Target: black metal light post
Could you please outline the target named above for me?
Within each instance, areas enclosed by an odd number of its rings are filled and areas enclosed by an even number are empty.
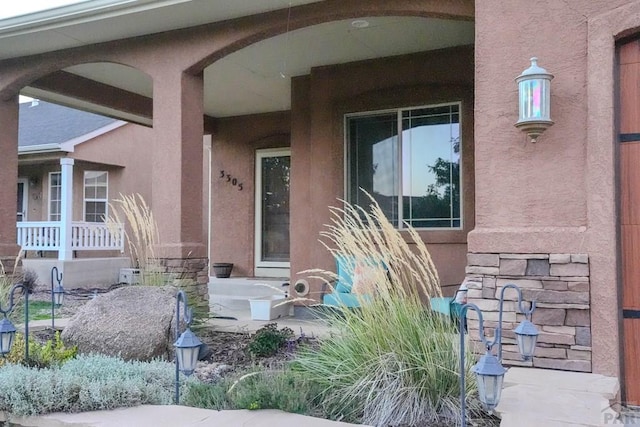
[[[21,289],[25,298],[25,363],[28,363],[29,357],[29,304],[28,300],[29,290],[24,284],[15,284],[11,289],[9,293],[9,306],[5,309],[3,309],[0,304],[0,313],[2,313],[4,317],[0,322],[0,353],[4,358],[10,352],[15,338],[16,328],[7,317],[12,312],[15,307],[14,294],[17,289]]]
[[[191,375],[194,371],[198,360],[199,351],[202,343],[191,331],[189,327],[192,321],[192,311],[188,306],[185,291],[179,290],[176,296],[176,315],[175,334],[176,340],[174,344],[176,348],[175,360],[176,366],[175,393],[175,405],[179,404],[179,373],[181,372],[187,376]],[[179,336],[180,326],[180,303],[183,302],[183,313],[187,329]]]
[[[58,268],[54,266],[51,271],[51,308],[52,330],[56,331],[55,330],[55,313],[54,311],[55,307],[59,307],[62,305],[64,298],[64,289],[62,285],[62,273],[59,273]],[[54,277],[58,284],[54,287]]]
[[[487,350],[472,369],[476,376],[480,401],[487,410],[492,411],[498,404],[500,399],[503,381],[506,370],[502,364],[502,326],[504,295],[506,288],[515,289],[518,293],[518,308],[525,316],[525,320],[514,330],[520,353],[525,361],[532,359],[535,349],[538,332],[534,325],[529,321],[535,308],[535,300],[531,305],[531,310],[525,310],[523,306],[522,294],[520,288],[513,284],[506,284],[501,290],[499,306],[499,319],[493,341],[488,341],[484,333],[484,323],[482,313],[478,306],[469,302],[462,307],[460,315],[460,386],[461,426],[466,426],[465,349],[464,323],[468,309],[472,309],[477,312],[479,321],[479,337]],[[498,344],[498,357],[491,352],[495,344]]]

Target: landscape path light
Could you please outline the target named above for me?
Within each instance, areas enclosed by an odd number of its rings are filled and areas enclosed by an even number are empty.
[[[52,330],[55,330],[55,313],[54,311],[55,307],[59,307],[62,305],[64,298],[64,288],[62,284],[62,273],[59,273],[57,266],[54,266],[51,271],[51,310]],[[54,278],[57,283],[54,287]]]
[[[179,376],[180,372],[187,376],[191,375],[195,370],[200,350],[202,343],[189,328],[192,320],[192,311],[187,304],[186,294],[181,289],[176,296],[176,317],[175,332],[176,340],[174,344],[176,351],[175,359],[176,367],[175,392],[175,403],[179,404]],[[181,301],[183,305],[184,320],[187,326],[186,330],[179,336],[180,326],[180,307]]]
[[[15,339],[16,328],[8,318],[8,316],[14,309],[16,305],[14,298],[16,290],[21,289],[25,299],[25,327],[25,363],[28,363],[29,359],[29,304],[28,300],[29,290],[24,284],[16,284],[9,290],[9,298],[8,307],[4,309],[0,306],[0,313],[2,313],[3,317],[0,321],[0,353],[4,358],[11,350],[11,348]]]
[[[534,325],[529,320],[535,308],[535,301],[531,303],[531,308],[527,310],[523,305],[522,294],[520,288],[513,284],[505,284],[502,289],[500,295],[498,324],[495,330],[494,340],[490,341],[486,337],[484,331],[484,322],[482,312],[476,304],[468,303],[463,305],[459,316],[460,350],[460,386],[461,426],[466,426],[466,397],[465,376],[466,372],[465,357],[465,320],[468,309],[475,310],[478,316],[479,328],[478,332],[481,341],[486,349],[485,353],[471,369],[476,377],[479,398],[486,410],[491,411],[499,404],[504,377],[506,370],[502,364],[502,325],[505,289],[515,289],[518,294],[518,308],[525,316],[525,320],[514,330],[518,344],[518,348],[524,360],[530,360],[534,353],[538,332]],[[492,349],[498,343],[498,352],[497,356],[492,353]]]

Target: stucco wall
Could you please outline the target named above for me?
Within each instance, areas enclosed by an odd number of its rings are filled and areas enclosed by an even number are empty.
[[[216,125],[216,130],[212,138],[212,213],[211,263],[222,262],[234,263],[233,276],[253,276],[254,256],[254,234],[255,162],[256,150],[260,149],[285,147],[289,147],[290,115],[287,111],[266,114],[220,119]],[[234,186],[221,175],[222,170],[242,184],[242,190],[238,185]]]
[[[627,19],[633,13],[622,6],[630,3],[632,9],[638,9],[638,2],[621,0],[565,1],[545,0],[533,7],[525,0],[508,1],[490,0],[476,3],[476,81],[475,138],[477,203],[476,208],[476,229],[469,234],[469,252],[474,253],[583,253],[588,255],[590,266],[591,327],[593,352],[592,370],[599,373],[618,375],[620,366],[617,352],[619,345],[616,251],[614,120],[614,44],[621,31],[636,28],[639,22]],[[540,65],[556,76],[552,83],[551,112],[555,124],[534,144],[528,142],[526,136],[512,125],[518,120],[516,76],[528,67],[531,56],[538,56]]]
[[[253,275],[254,243],[255,152],[258,148],[289,147],[289,132],[291,136],[292,163],[291,196],[291,280],[302,277],[299,272],[311,268],[333,269],[333,259],[318,241],[319,233],[329,219],[329,207],[337,204],[344,195],[344,113],[424,105],[441,102],[462,101],[464,230],[455,231],[424,231],[420,233],[427,243],[438,268],[443,285],[457,285],[463,280],[466,261],[466,235],[474,226],[473,143],[473,50],[469,46],[440,51],[313,69],[311,75],[295,78],[292,87],[292,113],[278,113],[222,119],[217,121],[213,137],[212,182],[212,262],[231,262],[235,264],[233,276]],[[223,170],[244,184],[242,191],[226,182],[220,175]]]
[[[424,53],[313,69],[309,76],[296,80],[293,85],[292,138],[293,165],[292,170],[292,246],[291,271],[292,281],[305,275],[298,272],[311,268],[334,269],[334,260],[318,241],[319,233],[329,221],[328,207],[338,205],[338,198],[344,198],[344,115],[350,113],[415,106],[454,101],[462,101],[462,129],[463,231],[421,231],[420,235],[426,241],[438,268],[443,285],[457,285],[463,280],[466,261],[466,234],[474,227],[473,92],[473,49],[468,46]]]

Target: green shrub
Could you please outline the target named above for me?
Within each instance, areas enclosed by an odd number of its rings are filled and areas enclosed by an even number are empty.
[[[427,249],[415,230],[408,226],[408,235],[415,244],[413,249],[407,245],[406,238],[387,219],[372,197],[370,210],[345,203],[344,209],[333,209],[332,223],[322,235],[335,247],[327,246],[334,255],[385,266],[388,272],[377,275],[372,288],[367,290],[370,298],[361,300],[361,306],[358,310],[340,309],[328,311],[329,321],[335,333],[329,338],[320,340],[319,346],[302,348],[292,367],[321,386],[323,404],[330,418],[375,425],[424,425],[435,421],[453,424],[459,413],[459,337],[456,327],[448,319],[430,310],[428,299],[441,293],[438,276]],[[467,394],[473,394],[475,386],[469,371],[473,358],[469,353],[467,369]]]
[[[289,328],[286,327],[278,330],[276,323],[270,323],[257,330],[255,334],[248,345],[248,352],[254,357],[269,357],[275,355],[279,349],[285,345],[289,339],[293,337],[293,331]]]
[[[28,364],[35,367],[46,368],[63,364],[77,355],[77,346],[66,347],[60,337],[60,333],[56,332],[53,340],[48,340],[43,345],[32,338],[29,342],[29,359]],[[16,333],[13,344],[9,353],[5,358],[0,358],[0,367],[6,363],[16,364],[25,362],[25,340],[23,334]]]
[[[303,414],[314,414],[318,412],[318,398],[320,391],[317,385],[307,379],[298,372],[287,369],[283,371],[257,371],[246,374],[233,381],[229,379],[225,379],[215,384],[190,384],[185,399],[185,405],[217,410],[230,409],[277,409],[287,412]]]
[[[146,404],[171,404],[174,397],[175,365],[165,362],[126,362],[120,359],[106,356],[79,356],[60,366],[44,369],[40,369],[8,364],[0,368],[0,411],[6,411],[16,415],[35,415],[53,412],[74,412],[111,409]],[[184,391],[191,380],[181,382]]]

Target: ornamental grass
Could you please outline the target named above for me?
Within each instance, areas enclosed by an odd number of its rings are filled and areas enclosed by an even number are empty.
[[[332,222],[322,234],[323,243],[334,256],[352,260],[352,279],[359,263],[378,267],[368,273],[375,277],[360,300],[361,307],[356,309],[340,308],[328,310],[328,320],[334,332],[331,337],[322,339],[318,348],[303,349],[294,366],[319,385],[324,409],[331,418],[379,426],[421,425],[436,422],[453,425],[459,416],[459,337],[456,325],[448,318],[431,310],[427,300],[440,294],[440,285],[437,272],[425,244],[414,229],[408,226],[405,235],[394,228],[371,196],[371,205],[365,208],[344,203],[344,208],[332,208]],[[469,353],[467,371],[467,395],[473,395],[476,387],[469,374],[473,358]],[[314,277],[322,277],[330,286],[333,273],[313,270]]]

